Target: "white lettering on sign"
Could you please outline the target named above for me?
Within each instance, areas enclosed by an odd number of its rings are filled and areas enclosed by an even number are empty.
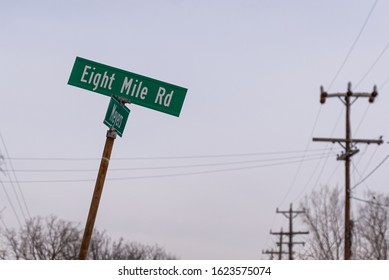
[[[108,88],[110,91],[112,88],[112,84],[115,79],[115,73],[114,73],[110,76],[107,75],[107,71],[106,70],[103,74],[99,73],[95,73],[96,68],[86,65],[84,68],[80,81],[84,83],[92,84],[94,85],[93,90],[94,92],[98,87],[105,88],[109,87]],[[88,71],[91,70],[92,68],[92,71]]]
[[[125,77],[124,81],[122,85],[120,93],[121,92],[122,94],[125,90],[126,95],[130,95],[129,94],[133,97],[142,99],[143,100],[145,99],[148,92],[148,88],[145,86],[142,87],[143,82],[141,80],[140,84],[138,80],[133,81],[135,80],[133,78],[129,79],[127,78],[129,77]],[[130,93],[131,91],[131,95]]]
[[[116,111],[117,105],[115,104],[114,103],[113,108],[111,114],[109,118],[110,121],[114,127],[120,128],[122,123],[123,117],[123,116]]]
[[[169,107],[171,102],[174,91],[173,89],[169,94],[167,94],[166,93],[166,89],[162,87],[159,87],[156,97],[155,102],[156,103],[160,105],[164,105],[165,107]],[[164,95],[166,94],[166,96]]]

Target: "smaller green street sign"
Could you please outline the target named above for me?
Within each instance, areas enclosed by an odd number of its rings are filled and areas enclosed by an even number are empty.
[[[110,128],[114,128],[119,136],[122,137],[122,136],[130,111],[126,106],[122,105],[121,104],[117,99],[112,97],[110,101],[106,115],[104,120],[104,124],[105,124]]]

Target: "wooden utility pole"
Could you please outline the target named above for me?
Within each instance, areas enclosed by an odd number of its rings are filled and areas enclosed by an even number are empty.
[[[353,155],[360,151],[354,147],[354,144],[360,143],[369,144],[377,144],[379,145],[383,143],[382,137],[379,139],[374,140],[364,139],[352,139],[351,133],[350,114],[351,105],[360,97],[368,97],[370,104],[374,102],[375,98],[378,94],[375,85],[371,93],[357,93],[351,91],[351,84],[349,81],[347,92],[345,93],[334,93],[330,94],[324,91],[323,86],[321,89],[320,103],[324,104],[327,98],[334,97],[338,97],[346,107],[346,139],[336,138],[313,138],[313,141],[317,141],[339,143],[346,151],[337,157],[337,160],[345,160],[345,228],[344,241],[345,239],[344,248],[344,259],[348,261],[351,257],[351,224],[350,211],[351,207],[350,202],[351,195],[350,182],[350,162]],[[349,100],[354,97],[354,101]]]
[[[284,254],[288,254],[288,252],[283,251],[282,244],[285,244],[285,242],[283,242],[283,236],[286,235],[282,228],[280,233],[273,233],[280,236],[280,240],[281,241],[277,242],[277,246],[279,246],[279,250],[278,251],[270,250],[262,251],[262,254],[270,254],[270,259],[272,260],[274,259],[274,255],[278,255],[278,260],[282,260],[282,255]],[[271,231],[269,232],[272,234],[273,234]]]
[[[305,213],[305,210],[299,211],[293,211],[293,208],[291,203],[290,205],[290,209],[287,211],[279,211],[277,207],[276,213],[283,214],[288,220],[289,218],[289,232],[270,232],[271,234],[276,235],[285,235],[289,236],[289,242],[283,242],[288,245],[288,248],[289,260],[293,260],[293,245],[301,244],[305,244],[302,242],[293,242],[293,235],[309,234],[308,230],[303,232],[301,231],[294,232],[293,229],[293,219],[297,217],[300,214]],[[282,240],[280,243],[283,243]]]
[[[272,248],[272,250],[268,250],[264,251],[262,249],[262,254],[266,254],[270,255],[270,258],[268,259],[273,260],[274,260],[274,256],[278,254],[278,252],[273,250]]]
[[[283,243],[283,241],[284,231],[283,233],[283,228],[281,228],[280,236],[280,240],[277,244],[279,247],[279,260],[283,259],[282,258],[283,251],[282,249],[284,241]]]
[[[89,246],[96,218],[100,200],[102,193],[105,180],[113,146],[115,138],[117,134],[115,130],[111,128],[107,132],[105,145],[102,157],[98,174],[92,199],[88,216],[85,228],[82,242],[79,255],[79,260],[84,260],[87,258]]]

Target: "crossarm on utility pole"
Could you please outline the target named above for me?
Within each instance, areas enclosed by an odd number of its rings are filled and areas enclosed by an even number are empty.
[[[376,144],[380,145],[384,143],[383,142],[382,136],[378,139],[350,139],[349,141],[353,143]],[[315,137],[311,139],[315,142],[322,142],[341,143],[345,143],[349,140],[342,138],[321,138]]]

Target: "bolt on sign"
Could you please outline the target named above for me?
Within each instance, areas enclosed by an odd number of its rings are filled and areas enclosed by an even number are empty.
[[[114,128],[119,136],[122,137],[122,136],[130,111],[126,106],[121,104],[116,98],[112,97],[109,104],[105,118],[103,122],[105,124],[110,128]]]
[[[187,91],[186,88],[181,87],[133,73],[82,58],[77,56],[68,83],[68,84],[108,96],[115,96],[130,100],[132,103],[162,112],[179,117]]]

